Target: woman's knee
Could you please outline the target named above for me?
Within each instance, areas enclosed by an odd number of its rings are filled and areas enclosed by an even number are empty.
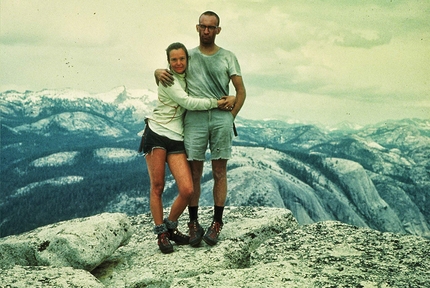
[[[191,198],[194,192],[193,186],[192,185],[190,186],[181,187],[179,190],[179,194],[182,198],[187,199],[187,200]]]
[[[164,183],[152,183],[151,186],[151,195],[159,197],[161,197],[162,194],[164,190]]]

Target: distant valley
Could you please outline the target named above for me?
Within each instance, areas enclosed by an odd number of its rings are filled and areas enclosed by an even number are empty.
[[[430,170],[430,119],[407,119],[376,124],[360,128],[350,123],[340,123],[338,127],[325,127],[315,124],[280,121],[258,121],[237,117],[236,124],[239,135],[234,141],[233,159],[229,163],[229,192],[227,206],[264,206],[290,209],[300,224],[304,224],[327,220],[335,220],[362,227],[369,227],[377,230],[430,237]],[[106,212],[124,212],[132,216],[148,212],[149,181],[144,160],[137,152],[145,117],[152,111],[157,95],[151,90],[128,90],[124,87],[119,87],[107,93],[95,94],[68,89],[19,92],[7,91],[0,94],[1,129],[1,150],[0,237],[18,234],[49,223]],[[201,206],[212,206],[212,183],[208,161],[203,175]],[[177,193],[173,178],[168,174],[164,198],[165,206],[170,205]]]

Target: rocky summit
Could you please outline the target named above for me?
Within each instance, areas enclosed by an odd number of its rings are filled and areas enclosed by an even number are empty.
[[[150,213],[133,216],[117,213],[105,213],[90,217],[70,220],[38,228],[25,234],[0,238],[0,287],[430,287],[430,241],[422,237],[389,233],[350,225],[335,221],[324,221],[300,226],[289,210],[282,208],[248,207],[226,207],[224,225],[218,245],[212,247],[202,243],[197,249],[190,246],[174,246],[175,252],[164,256],[158,249],[156,237],[152,232],[152,219]],[[212,208],[202,206],[199,221],[205,228],[211,223]],[[187,213],[180,220],[180,230],[186,233]]]

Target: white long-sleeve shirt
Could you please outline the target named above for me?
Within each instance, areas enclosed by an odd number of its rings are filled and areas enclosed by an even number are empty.
[[[217,108],[217,99],[201,98],[190,97],[186,91],[186,86],[185,73],[181,74],[175,73],[173,70],[174,83],[172,86],[164,87],[161,83],[158,87],[158,101],[151,117],[148,117],[148,124],[152,131],[158,134],[169,138],[173,140],[183,141],[184,130],[183,125],[183,117],[186,110],[207,110]]]

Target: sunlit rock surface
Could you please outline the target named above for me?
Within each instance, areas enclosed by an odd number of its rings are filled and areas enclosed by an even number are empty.
[[[269,287],[430,287],[430,241],[418,236],[384,233],[372,229],[353,226],[334,221],[325,221],[299,226],[289,210],[281,208],[247,207],[226,207],[224,219],[225,223],[218,245],[211,247],[202,242],[200,247],[174,246],[175,252],[164,256],[158,249],[156,237],[152,232],[152,218],[150,214],[126,217],[121,214],[101,214],[93,217],[64,222],[59,224],[42,227],[30,233],[0,239],[0,247],[2,255],[2,269],[0,273],[0,283],[6,287]],[[74,237],[83,241],[74,241],[75,251],[88,251],[90,245],[107,248],[92,249],[91,257],[105,260],[92,270],[92,265],[78,269],[71,267],[76,259],[58,261],[54,264],[37,262],[19,258],[29,256],[36,242],[45,252],[49,247],[41,247],[32,235],[55,235],[64,231],[74,231]],[[211,222],[212,208],[201,206],[199,221],[206,228]],[[101,225],[108,237],[96,237],[90,241],[94,229],[101,231]],[[180,230],[186,232],[187,212],[180,220]],[[17,251],[13,255],[9,254],[5,264],[3,260],[4,251]],[[118,237],[117,249],[110,250],[112,240]],[[110,225],[101,224],[94,219],[110,219]],[[55,259],[64,254],[56,249]]]

